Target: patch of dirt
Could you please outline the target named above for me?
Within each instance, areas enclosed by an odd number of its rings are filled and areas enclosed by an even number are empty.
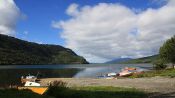
[[[73,86],[79,87],[90,86],[107,86],[120,87],[135,88],[143,90],[150,93],[151,94],[150,98],[175,98],[175,78],[156,77],[155,77],[151,78],[139,78],[131,79],[127,78],[123,79],[98,79],[80,78],[45,78],[40,81],[42,86],[45,86],[50,83],[49,82],[57,80],[60,80],[68,83],[68,86],[72,87]]]

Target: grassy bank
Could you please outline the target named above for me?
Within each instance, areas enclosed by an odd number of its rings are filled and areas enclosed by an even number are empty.
[[[129,98],[127,97],[134,98],[142,98],[146,97],[146,93],[143,92],[136,89],[130,88],[125,88],[107,87],[74,87],[70,88],[64,87],[52,87],[44,94],[46,95],[39,95],[27,90],[22,90],[20,91],[13,89],[0,90],[0,98]]]
[[[161,76],[166,77],[171,77],[171,78],[175,77],[175,69],[166,69],[162,70],[154,70],[142,73],[143,74],[134,74],[131,76],[129,77],[132,78],[136,78],[149,77]]]
[[[66,88],[62,88],[54,87],[48,91],[47,94],[51,96],[53,96],[57,98],[129,98],[127,97],[134,98],[142,98],[140,97],[144,98],[143,96],[147,97],[145,93],[135,89],[131,88],[124,88],[108,87],[82,87]]]
[[[28,90],[24,90],[10,89],[1,89],[0,92],[0,98],[51,98],[53,97],[44,96],[31,92],[33,91]]]

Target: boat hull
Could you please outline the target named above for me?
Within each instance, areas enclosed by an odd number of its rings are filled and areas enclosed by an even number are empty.
[[[45,93],[48,89],[48,87],[18,87],[19,90],[22,90],[27,89],[32,91],[41,95]]]

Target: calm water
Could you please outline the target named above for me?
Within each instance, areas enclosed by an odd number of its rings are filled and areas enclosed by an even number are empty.
[[[135,67],[140,69],[141,70],[151,70],[152,68],[152,64],[78,64],[76,65],[8,65],[0,66],[0,86],[2,86],[10,84],[20,84],[20,77],[28,75],[28,74],[35,75],[39,74],[38,77],[41,78],[61,78],[59,77],[66,78],[72,78],[70,77],[79,78],[96,78],[97,76],[106,74],[112,72],[120,72],[121,69],[125,67]]]
[[[16,72],[15,70],[28,70],[31,75],[30,71],[31,69],[31,72],[36,71],[49,70],[47,71],[51,70],[58,71],[60,75],[57,76],[62,77],[67,77],[84,78],[89,78],[96,77],[96,76],[105,74],[111,72],[119,72],[122,68],[127,67],[134,67],[138,68],[142,70],[148,70],[152,69],[152,64],[79,64],[75,65],[12,65],[0,66],[0,71],[10,69],[12,71],[14,70]],[[61,74],[64,74],[69,71],[71,71],[75,72],[71,74],[73,75],[66,75],[61,76]],[[42,73],[44,74],[48,74],[47,76],[48,78],[49,76],[49,73],[45,72],[47,73]],[[52,73],[50,73],[51,74],[50,77],[53,77]],[[8,73],[10,71],[7,71],[7,75]],[[76,70],[76,71],[72,71],[74,70]]]

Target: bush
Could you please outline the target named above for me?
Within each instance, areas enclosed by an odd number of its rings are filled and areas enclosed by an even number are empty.
[[[165,69],[167,66],[163,61],[159,59],[160,60],[158,60],[153,63],[153,68],[158,70],[163,69]]]
[[[53,81],[50,85],[48,91],[47,89],[46,95],[57,97],[57,98],[60,97],[60,93],[61,94],[61,98],[64,98],[65,97],[67,93],[64,92],[68,89],[67,88],[66,85],[68,84],[62,81]]]

